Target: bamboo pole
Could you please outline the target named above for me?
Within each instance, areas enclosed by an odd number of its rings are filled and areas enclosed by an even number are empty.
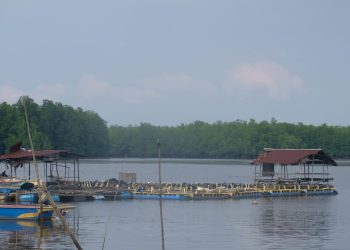
[[[159,198],[160,214],[161,232],[161,238],[162,250],[165,250],[164,235],[163,215],[162,200],[162,188],[161,173],[161,169],[160,152],[160,142],[158,138],[157,142],[158,152],[158,165],[159,189]]]
[[[75,236],[68,226],[64,218],[60,212],[56,204],[53,200],[51,194],[47,191],[45,183],[41,183],[40,180],[38,165],[36,160],[34,148],[31,135],[29,124],[27,112],[24,98],[22,98],[22,103],[24,107],[25,116],[27,131],[31,149],[37,180],[38,185],[38,189],[40,196],[40,197],[39,201],[42,202],[42,199],[45,195],[48,200],[54,211],[59,218],[64,227],[65,230],[71,238],[74,244],[78,250],[82,250],[82,248],[79,243]]]

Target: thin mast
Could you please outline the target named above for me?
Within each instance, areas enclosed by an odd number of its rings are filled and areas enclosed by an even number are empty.
[[[164,234],[163,217],[162,200],[162,188],[161,173],[161,169],[160,152],[160,142],[158,138],[157,142],[158,152],[158,165],[159,189],[159,199],[160,213],[161,231],[161,236],[162,250],[165,250],[164,238]]]
[[[23,96],[21,99],[23,107],[24,107],[25,118],[28,136],[32,154],[33,161],[34,163],[37,180],[38,185],[39,197],[40,202],[42,202],[42,198],[44,194],[47,198],[54,211],[59,218],[64,227],[65,230],[71,238],[74,244],[78,250],[82,250],[82,248],[79,243],[72,231],[69,228],[64,218],[60,212],[56,204],[53,200],[51,194],[47,191],[46,186],[44,182],[42,183],[40,182],[40,178],[38,166],[35,155],[34,148],[33,144],[30,130],[28,117],[25,103],[25,99]]]

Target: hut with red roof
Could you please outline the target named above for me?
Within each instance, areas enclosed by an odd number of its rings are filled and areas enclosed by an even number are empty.
[[[255,166],[255,182],[328,182],[332,179],[329,173],[329,166],[335,166],[338,164],[321,149],[277,149],[265,148],[263,152],[254,160],[250,163]]]
[[[40,170],[44,173],[44,178],[48,181],[56,179],[59,180],[70,180],[75,182],[80,180],[79,156],[76,154],[70,153],[65,150],[34,150],[34,155],[38,162],[42,163],[43,167],[44,168]],[[6,154],[0,155],[0,163],[4,163],[6,170],[2,172],[4,176],[6,171],[10,171],[5,175],[13,177],[18,177],[19,173],[19,168],[24,169],[21,172],[21,177],[24,177],[30,180],[32,177],[31,169],[33,166],[33,151],[25,149],[21,147],[21,142],[19,142],[14,145],[10,147],[10,152]]]

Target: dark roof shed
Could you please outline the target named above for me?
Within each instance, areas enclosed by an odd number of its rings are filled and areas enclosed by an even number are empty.
[[[250,163],[254,165],[259,165],[265,163],[271,163],[283,165],[295,165],[304,163],[307,164],[321,164],[332,165],[336,166],[337,164],[330,156],[326,155],[322,149],[265,149],[255,160]]]

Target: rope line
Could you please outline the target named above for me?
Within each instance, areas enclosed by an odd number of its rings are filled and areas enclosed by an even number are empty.
[[[114,196],[112,205],[110,210],[109,213],[105,229],[103,241],[102,250],[104,250],[106,237],[108,229],[110,222],[112,212],[114,207],[113,205],[117,195],[117,191],[116,189]]]

